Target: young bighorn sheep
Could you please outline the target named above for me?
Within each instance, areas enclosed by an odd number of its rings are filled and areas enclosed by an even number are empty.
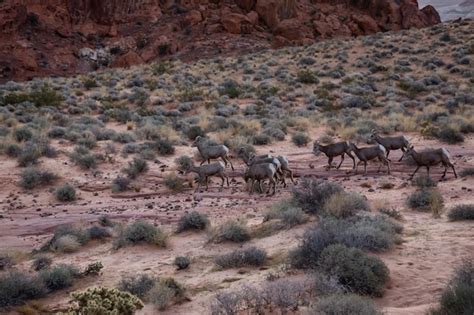
[[[400,149],[404,153],[409,146],[409,141],[405,136],[387,137],[382,137],[378,134],[376,130],[372,130],[371,132],[370,139],[383,146],[386,150],[386,157],[388,158],[391,149],[392,150],[398,150]],[[402,161],[404,155],[402,155],[400,159],[397,161]]]
[[[223,187],[226,179],[227,183],[227,186],[229,186],[229,181],[228,177],[225,172],[225,164],[219,161],[211,164],[203,165],[196,167],[194,164],[189,166],[185,171],[185,173],[193,172],[198,174],[199,179],[199,183],[195,191],[199,189],[203,181],[205,181],[206,187],[206,192],[208,189],[208,183],[209,177],[216,176],[220,177],[222,181],[221,187]]]
[[[350,143],[350,148],[360,160],[357,164],[355,171],[357,175],[357,169],[360,163],[364,163],[364,175],[368,174],[367,173],[367,162],[374,159],[378,158],[381,163],[377,172],[379,172],[382,166],[387,164],[388,174],[390,174],[390,163],[386,156],[386,152],[385,148],[381,145],[371,146],[370,147],[358,148],[354,143]]]
[[[216,159],[220,158],[224,161],[226,168],[229,162],[233,171],[234,169],[232,163],[229,158],[228,153],[229,155],[229,149],[224,145],[206,145],[206,139],[202,137],[197,136],[194,142],[193,141],[192,147],[197,147],[199,152],[203,159],[200,165],[202,165],[207,160],[210,165],[210,159]]]
[[[277,181],[281,180],[285,188],[287,186],[286,183],[282,169],[282,167],[281,163],[279,159],[274,157],[266,158],[258,158],[252,153],[251,152],[248,161],[248,166],[250,166],[258,164],[270,163],[274,165],[276,170],[275,178]]]
[[[238,151],[238,157],[242,158],[242,159],[247,166],[249,166],[249,160],[252,153],[248,152],[244,147],[240,147]],[[265,155],[254,155],[254,158],[257,159],[261,159],[272,158],[272,155],[268,154],[263,154]]]
[[[313,152],[316,156],[322,151],[328,158],[328,171],[332,166],[333,158],[337,156],[341,156],[341,160],[336,169],[339,169],[344,160],[345,154],[347,154],[353,161],[353,169],[356,168],[354,156],[352,156],[350,147],[350,143],[347,141],[330,144],[326,145],[322,145],[317,141],[315,141],[313,147]]]
[[[427,170],[427,175],[429,176],[430,167],[442,163],[445,168],[442,178],[444,178],[446,175],[448,167],[451,167],[456,178],[458,177],[456,172],[454,166],[450,160],[450,155],[447,149],[443,148],[439,149],[433,149],[422,152],[416,152],[413,146],[411,145],[404,154],[404,156],[411,156],[417,165],[417,167],[413,174],[409,177],[412,179],[421,166],[425,166]]]
[[[293,172],[289,167],[289,161],[287,157],[283,156],[277,156],[277,159],[280,161],[281,165],[281,169],[284,175],[285,172],[289,174],[290,178],[290,179],[295,186],[296,184],[296,183],[293,177]]]
[[[244,173],[244,180],[246,184],[250,178],[251,184],[249,195],[253,193],[255,181],[258,183],[261,192],[262,190],[261,182],[267,179],[270,181],[267,193],[268,195],[272,186],[273,190],[272,196],[276,193],[276,182],[275,177],[276,173],[276,169],[274,165],[270,163],[266,163],[262,164],[258,164],[252,165],[247,168]]]

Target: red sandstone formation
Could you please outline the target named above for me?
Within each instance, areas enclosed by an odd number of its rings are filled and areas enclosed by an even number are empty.
[[[105,0],[5,0],[0,5],[0,81],[30,79],[37,76],[64,75],[83,73],[103,67],[126,67],[173,56],[186,60],[253,51],[264,48],[291,45],[308,44],[321,39],[339,36],[357,36],[376,32],[429,26],[440,22],[439,15],[433,7],[428,6],[420,10],[416,0],[236,0],[232,1],[210,0]]]

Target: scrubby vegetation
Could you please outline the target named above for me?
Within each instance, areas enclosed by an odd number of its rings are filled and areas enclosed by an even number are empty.
[[[448,213],[448,217],[451,221],[468,220],[474,220],[474,204],[462,204],[454,206],[450,209]]]
[[[144,243],[155,245],[159,247],[166,247],[166,242],[167,238],[166,234],[157,227],[150,223],[146,221],[142,220],[138,220],[126,226],[121,232],[119,236],[114,243],[114,247],[118,249],[119,248],[127,245],[131,245],[135,244]]]
[[[215,258],[215,264],[224,269],[228,268],[232,268],[248,266],[259,266],[263,265],[265,261],[267,256],[265,251],[261,249],[254,247],[250,247],[250,248],[239,250],[234,251],[230,253],[219,256]]]
[[[411,208],[415,210],[426,212],[433,212],[433,214],[438,215],[444,207],[444,201],[442,196],[437,190],[429,189],[420,189],[422,190],[416,191],[409,196],[407,200],[407,205]]]
[[[69,311],[72,314],[120,314],[131,315],[135,313],[135,311],[143,308],[143,304],[140,299],[127,292],[123,292],[117,289],[102,287],[96,287],[94,288],[89,288],[85,291],[73,292],[71,295],[74,305]]]
[[[245,242],[250,240],[251,236],[249,230],[243,222],[236,220],[232,220],[234,221],[229,221],[218,227],[213,231],[211,233],[211,239],[215,242],[222,242],[227,241],[239,243]]]
[[[210,223],[208,217],[204,214],[200,213],[196,211],[192,211],[192,212],[186,214],[181,217],[178,223],[177,232],[178,233],[180,233],[187,230],[203,230],[209,227]]]

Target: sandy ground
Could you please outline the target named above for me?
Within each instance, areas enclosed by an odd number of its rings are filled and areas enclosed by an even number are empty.
[[[150,171],[137,180],[140,191],[112,195],[109,183],[121,169],[113,164],[104,164],[96,175],[65,164],[70,163],[64,154],[55,159],[44,159],[43,166],[48,169],[61,169],[61,174],[78,188],[79,200],[69,204],[55,203],[53,194],[46,189],[25,193],[17,186],[20,170],[14,161],[1,158],[0,177],[0,242],[2,250],[13,252],[27,252],[40,246],[57,226],[66,223],[88,225],[97,221],[99,215],[107,214],[114,220],[125,221],[144,217],[172,233],[174,224],[183,213],[194,210],[208,214],[213,225],[234,218],[245,218],[250,226],[262,223],[265,207],[289,195],[292,185],[285,189],[280,187],[275,196],[254,195],[250,198],[244,190],[241,175],[243,163],[234,158],[235,172],[228,171],[232,179],[230,188],[220,188],[215,180],[208,192],[193,193],[193,188],[173,195],[161,183],[169,169],[174,168],[173,159],[181,154],[192,154],[192,148],[182,146],[171,158],[160,158],[160,163],[150,164]],[[364,194],[375,208],[381,205],[400,209],[404,216],[403,242],[392,251],[380,255],[390,269],[391,279],[384,297],[375,301],[386,314],[421,314],[433,306],[456,266],[474,250],[474,224],[470,222],[448,222],[446,215],[436,219],[430,213],[421,213],[406,209],[404,205],[408,195],[416,189],[408,183],[408,176],[414,170],[413,166],[397,162],[401,152],[392,152],[392,174],[376,173],[377,165],[370,165],[367,176],[350,173],[351,159],[346,159],[340,170],[326,171],[326,156],[313,156],[311,147],[297,148],[288,142],[280,142],[269,146],[259,148],[259,153],[272,152],[288,156],[297,177],[310,175],[339,182],[348,189]],[[265,248],[271,257],[267,266],[259,269],[235,269],[215,271],[213,256],[236,249],[241,245],[209,243],[207,233],[184,233],[170,236],[170,246],[166,249],[143,246],[127,247],[114,252],[110,242],[89,244],[74,254],[54,254],[54,263],[70,263],[82,267],[99,259],[104,265],[103,276],[81,280],[70,289],[49,296],[41,302],[55,308],[66,305],[69,292],[94,285],[116,285],[122,276],[144,272],[164,276],[172,276],[187,287],[191,301],[170,308],[167,314],[207,314],[210,300],[217,290],[239,287],[243,284],[262,283],[268,274],[278,272],[288,250],[296,246],[308,224],[264,238],[255,238],[248,244]],[[438,185],[448,208],[456,204],[474,202],[473,177],[455,179],[451,172],[446,179]],[[458,172],[464,168],[474,166],[474,140],[471,136],[462,146],[442,145],[451,151]],[[193,258],[190,270],[176,271],[173,265],[174,256],[187,255]],[[410,135],[416,147],[439,147],[440,143]],[[435,167],[431,174],[436,180],[442,175],[442,167]],[[385,182],[395,183],[394,189],[384,190],[378,187]],[[155,314],[156,312],[150,304],[140,314]],[[26,259],[17,267],[26,269],[32,263]],[[118,159],[116,165],[125,165],[125,160]],[[317,138],[316,130],[311,136]]]

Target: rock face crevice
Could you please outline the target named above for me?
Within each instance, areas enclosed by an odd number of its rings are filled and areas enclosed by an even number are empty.
[[[128,66],[174,56],[187,60],[226,54],[248,52],[264,48],[306,44],[332,37],[357,36],[384,31],[426,27],[440,22],[439,15],[431,5],[420,9],[416,0],[111,0],[107,1],[95,0],[4,0],[0,5],[0,81],[30,79],[37,76],[83,73],[100,68],[114,66]]]

